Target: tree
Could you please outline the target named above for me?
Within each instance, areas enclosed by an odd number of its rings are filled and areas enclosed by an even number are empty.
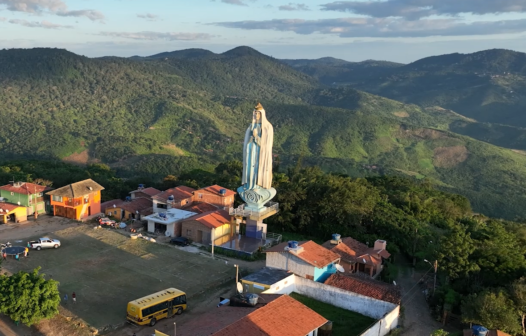
[[[60,303],[60,295],[58,289],[58,282],[54,280],[45,280],[43,274],[39,274],[40,267],[29,273],[21,271],[10,276],[0,275],[0,312],[8,316],[15,321],[19,321],[29,326],[33,325],[43,319],[48,319],[58,314],[58,307]]]
[[[466,231],[465,227],[457,223],[450,223],[450,232],[440,239],[440,247],[438,253],[438,263],[441,267],[452,278],[457,278],[466,275],[471,272],[479,270],[478,265],[472,262],[469,258],[475,249],[475,245],[470,233]]]
[[[430,336],[446,336],[450,335],[450,333],[446,331],[445,331],[442,329],[437,329],[439,330],[435,330],[433,333],[432,332]]]
[[[522,332],[524,336],[526,333],[525,323],[526,315],[526,277],[522,277],[512,283],[509,290],[511,298],[515,304],[515,306],[520,315],[521,319]]]
[[[498,329],[512,333],[517,333],[521,332],[521,328],[519,324],[519,317],[512,301],[504,290],[499,290],[495,291],[484,291],[480,293],[467,296],[462,303],[462,318],[464,322],[469,322],[483,325],[487,328],[492,329]]]

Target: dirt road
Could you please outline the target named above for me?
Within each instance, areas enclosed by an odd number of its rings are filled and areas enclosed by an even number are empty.
[[[421,273],[413,272],[413,269],[408,267],[400,267],[400,273],[397,282],[402,288],[402,305],[404,310],[403,317],[403,329],[400,335],[403,336],[428,336],[434,331],[441,328],[441,324],[434,319],[431,315],[424,295],[418,285],[418,281],[422,275]]]

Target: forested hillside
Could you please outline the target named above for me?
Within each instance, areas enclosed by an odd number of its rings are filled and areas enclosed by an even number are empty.
[[[147,175],[158,178],[198,168],[211,171],[218,162],[241,158],[242,135],[250,120],[251,111],[255,102],[261,100],[275,129],[274,151],[283,167],[294,165],[299,160],[305,164],[316,164],[326,170],[358,176],[397,174],[430,181],[445,190],[465,195],[471,200],[475,211],[506,218],[526,217],[522,204],[526,203],[526,156],[454,133],[454,127],[465,128],[473,122],[453,112],[441,109],[425,109],[348,88],[335,88],[322,85],[313,78],[250,48],[240,47],[219,55],[201,50],[191,50],[131,59],[110,57],[90,59],[57,49],[0,50],[0,117],[4,121],[0,133],[0,150],[3,158],[52,157],[78,163],[104,162],[109,164],[123,176]]]

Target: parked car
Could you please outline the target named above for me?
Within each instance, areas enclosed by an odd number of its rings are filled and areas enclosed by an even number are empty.
[[[170,243],[175,245],[184,246],[190,245],[191,241],[188,238],[184,237],[175,237],[170,240]]]
[[[99,224],[102,225],[113,225],[111,224],[115,225],[116,223],[117,222],[106,217],[102,218],[99,219]]]
[[[57,239],[46,238],[48,237],[45,238],[41,238],[36,241],[32,241],[30,242],[29,243],[32,249],[40,250],[44,248],[55,248],[55,249],[61,246],[61,242]]]

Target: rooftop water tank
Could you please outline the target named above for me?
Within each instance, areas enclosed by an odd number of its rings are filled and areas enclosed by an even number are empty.
[[[252,306],[255,306],[258,302],[258,295],[256,294],[250,293],[246,295],[246,299],[248,303]]]
[[[489,330],[486,328],[482,326],[478,325],[474,325],[472,328],[474,336],[485,336],[488,334]]]
[[[332,234],[332,240],[338,241],[339,239],[340,241],[341,236],[340,234]]]
[[[125,200],[126,198],[126,201],[130,202],[128,201],[131,201],[131,197],[130,196],[126,196]]]
[[[225,195],[226,193],[226,189],[223,188],[219,190],[220,195]]]
[[[139,184],[139,189],[143,189],[144,188],[144,184]]]
[[[288,247],[291,248],[295,249],[296,247],[297,249],[299,245],[297,241],[289,241],[288,243]]]
[[[174,200],[174,196],[172,195],[171,194],[168,198],[168,201],[173,201]]]

